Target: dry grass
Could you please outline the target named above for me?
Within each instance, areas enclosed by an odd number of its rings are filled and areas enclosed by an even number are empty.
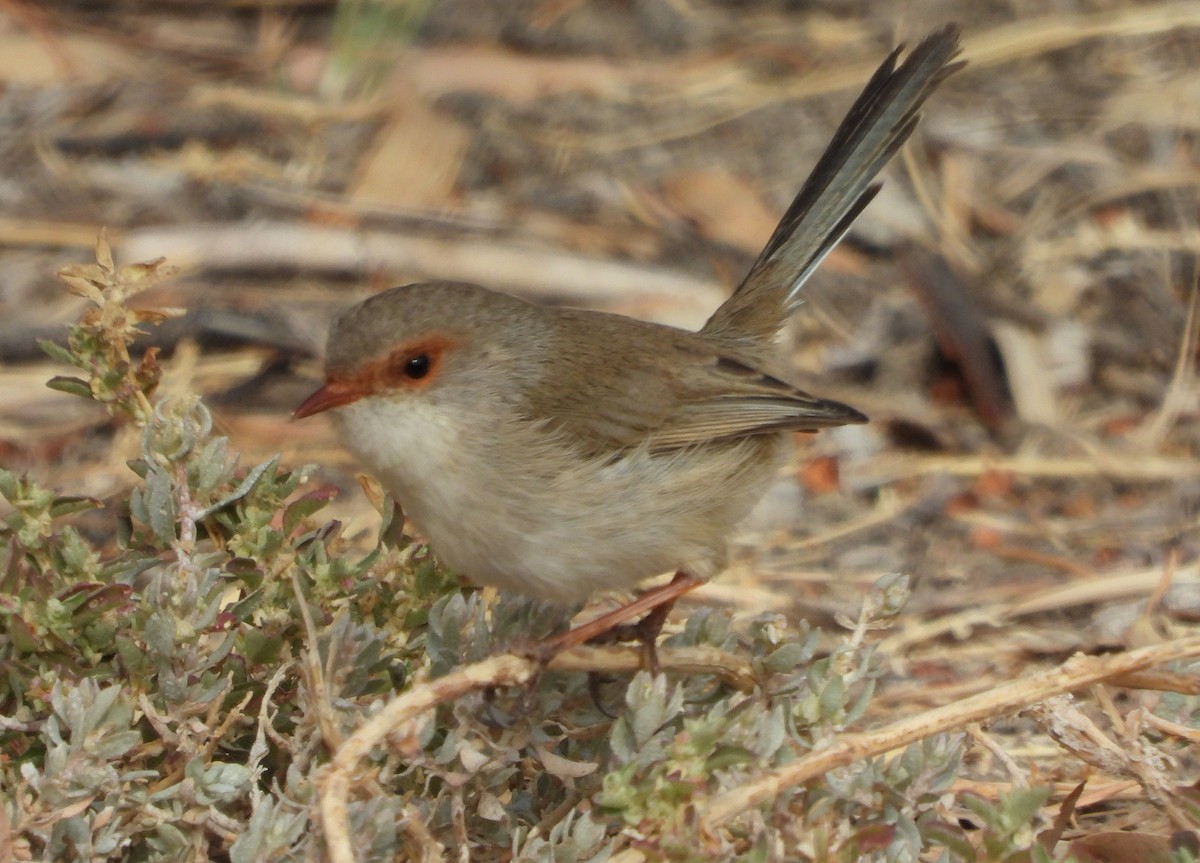
[[[379,519],[325,422],[291,424],[286,417],[318,375],[324,321],[343,303],[404,279],[462,278],[529,295],[695,326],[746,268],[764,215],[781,211],[851,97],[896,36],[910,40],[949,16],[963,18],[968,66],[931,100],[917,139],[852,238],[825,265],[788,337],[798,383],[866,409],[872,426],[797,440],[796,462],[746,528],[733,569],[696,596],[745,620],[766,609],[838,629],[880,575],[910,573],[914,596],[886,633],[870,634],[886,671],[860,729],[833,742],[819,768],[858,762],[935,733],[974,723],[956,788],[994,802],[1030,785],[1050,789],[1038,816],[1061,853],[1078,837],[1194,831],[1194,663],[1129,677],[1168,656],[1194,657],[1200,500],[1196,313],[1200,12],[1193,3],[1097,4],[1059,12],[1042,4],[905,4],[904,23],[882,8],[787,10],[776,4],[445,1],[416,21],[383,21],[369,40],[352,27],[374,4],[247,2],[197,10],[165,2],[97,10],[93,5],[0,3],[0,140],[8,170],[0,191],[0,463],[65,491],[117,501],[138,482],[125,464],[139,455],[140,437],[96,407],[41,385],[57,372],[33,346],[83,310],[52,283],[61,265],[90,259],[97,228],[106,224],[119,262],[167,256],[184,274],[144,300],[192,311],[162,334],[165,393],[200,392],[249,464],[282,451],[285,465],[315,461],[344,493],[332,506],[352,547],[371,547]],[[811,776],[803,759],[697,804],[708,831]],[[987,330],[998,363],[974,367],[946,356],[965,320],[945,312],[947,293]],[[340,749],[323,804],[334,824],[339,794],[370,787],[355,750]],[[429,859],[450,859],[443,839],[412,835]],[[942,814],[980,825],[988,818],[955,802]],[[1077,697],[1013,718],[1014,712],[1066,691]],[[1169,766],[1145,755],[1149,738],[1178,759]],[[628,653],[578,660],[614,671]],[[642,854],[627,824],[622,861]],[[112,524],[88,523],[108,551]],[[1164,859],[1112,851],[1111,860]]]

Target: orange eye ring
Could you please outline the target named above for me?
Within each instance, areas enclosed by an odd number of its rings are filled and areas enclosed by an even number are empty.
[[[388,354],[363,370],[360,374],[371,379],[370,388],[374,391],[423,388],[429,386],[437,379],[446,353],[458,346],[458,341],[442,333],[435,333],[400,345]]]

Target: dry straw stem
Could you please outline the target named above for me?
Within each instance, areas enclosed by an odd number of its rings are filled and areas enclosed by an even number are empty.
[[[857,482],[869,482],[878,485],[926,475],[945,474],[957,477],[972,477],[993,471],[1007,471],[1023,477],[1065,479],[1095,477],[1144,481],[1193,479],[1200,476],[1200,463],[1193,459],[1162,457],[1139,453],[1137,458],[1130,458],[1128,452],[1107,452],[1078,437],[1075,442],[1089,451],[1080,457],[1046,457],[1022,454],[1006,457],[995,457],[988,455],[918,457],[909,454],[879,456],[852,471],[851,478]]]
[[[717,827],[799,785],[838,767],[874,757],[934,735],[1009,714],[1049,698],[1175,660],[1200,656],[1200,635],[1113,655],[1073,657],[1062,665],[869,732],[843,734],[826,747],[721,796],[697,803],[698,814],[710,827]],[[527,657],[506,653],[462,668],[448,675],[419,684],[397,697],[362,725],[336,752],[322,786],[321,814],[332,863],[354,863],[347,805],[353,775],[372,750],[392,734],[406,735],[406,724],[444,703],[485,688],[526,685],[539,673],[540,663]],[[634,656],[634,652],[577,648],[552,660],[549,669],[610,670]],[[721,657],[704,650],[702,656],[686,651],[663,651],[660,656],[663,666],[738,675],[745,670],[738,664],[724,665]],[[641,863],[646,857],[637,849],[627,849],[612,859],[614,863]],[[705,659],[717,660],[711,667]]]
[[[123,259],[142,260],[151,249],[184,270],[286,267],[310,271],[330,271],[366,274],[374,271],[436,273],[439,279],[483,283],[524,296],[561,295],[568,285],[572,302],[583,305],[604,305],[652,298],[697,327],[725,297],[719,285],[666,268],[602,259],[534,244],[471,236],[463,238],[404,235],[382,230],[346,229],[288,223],[263,223],[252,226],[214,224],[147,228],[127,232],[119,250]]]
[[[710,647],[687,647],[683,648],[665,648],[658,651],[660,663],[664,669],[681,674],[710,674],[718,677],[727,685],[744,692],[754,691],[758,681],[749,662],[734,654]],[[584,645],[558,655],[549,665],[550,670],[568,672],[597,672],[613,674],[634,673],[642,668],[643,658],[640,649],[611,646],[597,647]]]
[[[696,107],[683,122],[638,131],[625,126],[614,132],[580,136],[560,129],[546,134],[533,129],[521,130],[524,136],[548,146],[585,149],[595,152],[619,152],[694,136],[778,102],[811,98],[860,86],[875,70],[874,60],[855,63],[830,63],[828,68],[810,72],[781,83],[747,84],[744,75],[732,74],[723,63],[707,67],[677,88],[680,96]],[[1148,36],[1200,26],[1200,6],[1192,0],[1158,6],[1130,6],[1090,14],[1054,15],[1003,25],[962,39],[962,58],[968,62],[968,71],[978,71],[1048,53],[1100,38]],[[710,106],[707,112],[701,110],[706,102]]]
[[[999,26],[982,32],[964,35],[962,57],[968,61],[967,69],[975,71],[1063,49],[1097,38],[1145,36],[1171,32],[1177,29],[1200,26],[1200,7],[1192,0],[1155,6],[1130,6],[1088,14],[1070,15],[1050,15]],[[875,66],[866,61],[851,66],[841,64],[827,71],[806,75],[798,80],[761,87],[764,98],[745,106],[749,110],[775,98],[798,98],[819,95],[851,87],[868,78]]]
[[[1200,7],[1192,0],[1155,6],[1130,6],[1088,14],[1070,15],[1050,15],[999,26],[982,32],[964,35],[962,57],[968,61],[968,69],[973,70],[999,65],[1063,49],[1097,38],[1145,36],[1171,32],[1177,29],[1200,26]],[[850,67],[843,64],[826,73],[808,75],[800,80],[773,86],[788,97],[817,95],[850,87],[867,78],[873,70],[872,63],[864,62]]]
[[[992,66],[1068,47],[1094,38],[1151,35],[1200,25],[1200,6],[1190,0],[1153,7],[1131,6],[1089,14],[1073,15],[1054,15],[1001,26],[964,41],[964,53],[973,67]]]

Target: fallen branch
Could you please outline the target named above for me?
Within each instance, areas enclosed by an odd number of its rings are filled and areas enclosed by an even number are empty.
[[[126,232],[119,249],[123,259],[136,260],[164,257],[183,270],[267,270],[280,267],[309,272],[338,272],[365,277],[377,272],[402,273],[405,277],[475,282],[530,298],[558,298],[580,306],[611,307],[620,303],[636,303],[640,309],[660,312],[679,326],[699,326],[726,295],[713,280],[694,277],[668,268],[598,258],[531,243],[475,236],[417,236],[377,230],[359,230],[288,223],[257,223],[251,226],[216,224],[144,228]]]

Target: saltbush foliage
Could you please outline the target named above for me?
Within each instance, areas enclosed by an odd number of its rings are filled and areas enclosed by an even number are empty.
[[[78,371],[49,385],[97,401],[141,436],[127,492],[102,501],[46,489],[34,479],[0,469],[0,492],[8,506],[0,525],[0,837],[11,840],[12,859],[67,861],[320,860],[326,855],[318,808],[323,770],[342,741],[396,692],[565,626],[565,610],[510,596],[487,603],[396,530],[385,505],[379,541],[371,548],[353,548],[334,522],[316,518],[333,495],[312,466],[284,467],[277,458],[244,467],[197,396],[155,397],[162,370],[154,351],[130,354],[141,329],[174,312],[133,310],[128,298],[170,274],[161,262],[117,268],[102,239],[94,265],[64,270],[64,283],[95,306],[49,354]],[[979,808],[983,842],[969,837],[949,815],[962,749],[955,738],[932,738],[896,756],[842,768],[716,830],[698,822],[693,799],[736,788],[763,771],[814,751],[863,715],[880,671],[864,633],[898,607],[905,588],[894,578],[877,587],[850,633],[825,634],[766,615],[735,625],[724,611],[700,610],[663,648],[701,646],[735,655],[752,671],[752,686],[734,686],[720,673],[616,676],[592,681],[586,673],[546,672],[527,690],[484,692],[443,705],[374,756],[356,782],[348,815],[359,860],[603,861],[622,848],[635,847],[650,858],[765,861],[1029,860],[1040,797],[1028,793]]]

